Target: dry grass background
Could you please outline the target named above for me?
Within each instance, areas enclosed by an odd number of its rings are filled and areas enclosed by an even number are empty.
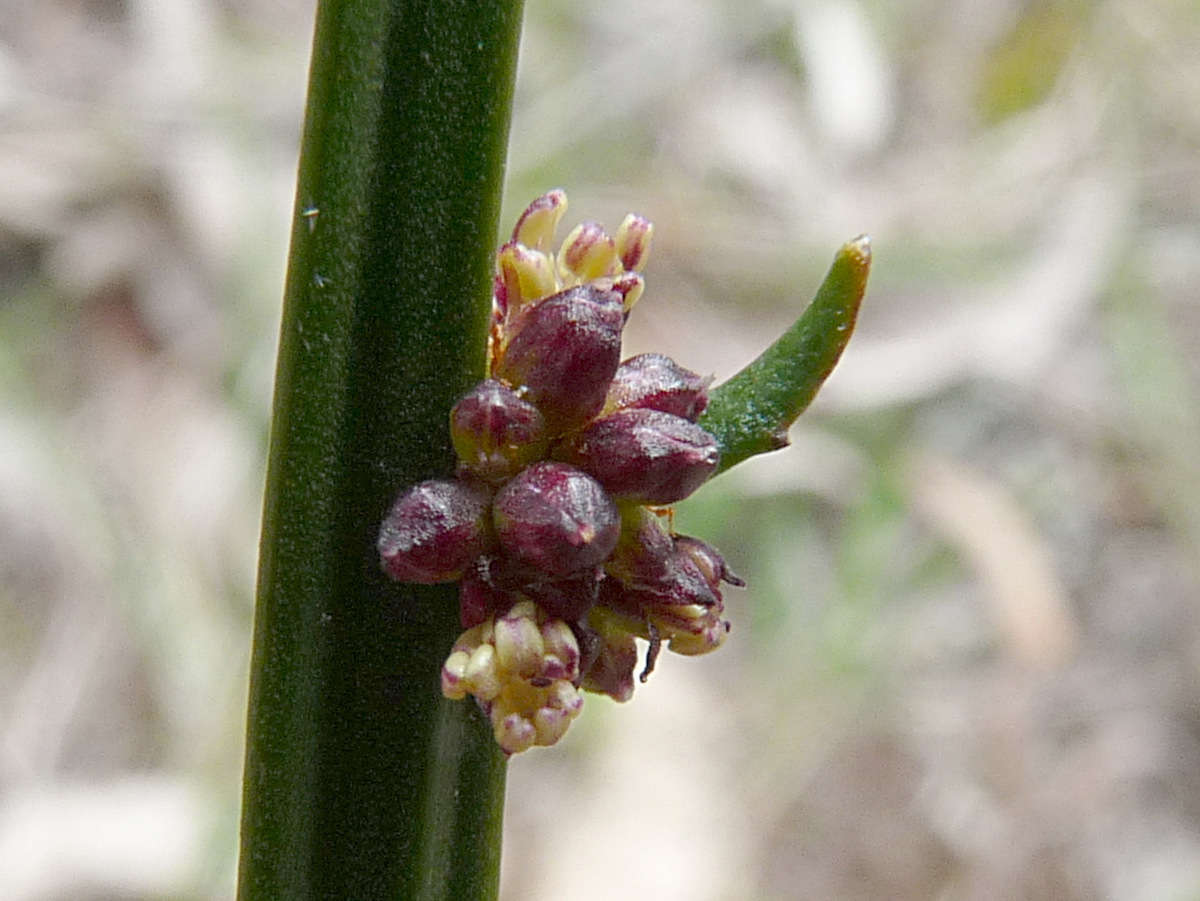
[[[505,217],[551,185],[568,189],[574,215],[615,223],[632,207],[659,225],[648,291],[631,326],[628,351],[665,350],[690,367],[729,376],[798,312],[841,242],[864,230],[874,236],[875,270],[859,333],[823,396],[793,432],[794,448],[732,471],[679,509],[680,525],[719,544],[751,587],[730,597],[734,634],[718,656],[668,659],[624,709],[597,698],[560,748],[521,756],[511,767],[504,878],[506,899],[1200,899],[1200,118],[1200,9],[1186,0],[917,0],[766,0],[750,2],[528,0]],[[231,894],[253,577],[272,370],[312,13],[310,0],[10,0],[0,8],[0,895],[7,899],[220,898]]]

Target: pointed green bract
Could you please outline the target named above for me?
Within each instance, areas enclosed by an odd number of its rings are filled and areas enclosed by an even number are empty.
[[[863,235],[843,245],[811,304],[793,325],[760,356],[727,381],[711,391],[708,407],[697,423],[716,437],[722,453],[718,473],[752,456],[787,446],[787,429],[808,406],[833,369],[852,334],[869,273],[871,255],[869,238]]]

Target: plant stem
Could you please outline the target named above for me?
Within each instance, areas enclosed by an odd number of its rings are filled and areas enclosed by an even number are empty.
[[[266,490],[251,675],[239,883],[241,901],[495,898],[497,886],[505,766],[486,721],[473,705],[441,699],[439,666],[458,633],[456,587],[394,584],[381,574],[374,544],[380,522],[397,491],[425,478],[448,475],[454,466],[445,417],[457,397],[482,376],[491,271],[521,14],[521,0],[321,0],[318,10],[280,343]]]

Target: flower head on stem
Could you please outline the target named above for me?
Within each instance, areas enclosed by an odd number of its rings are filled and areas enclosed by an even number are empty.
[[[720,648],[730,631],[721,588],[744,585],[714,548],[699,539],[674,533],[671,505],[689,496],[721,468],[729,434],[740,457],[779,444],[778,424],[766,438],[721,425],[721,440],[705,424],[737,420],[727,404],[714,415],[709,403],[710,380],[657,353],[620,360],[622,330],[642,291],[654,228],[647,219],[630,213],[612,235],[590,220],[575,226],[555,249],[555,232],[568,204],[564,192],[555,189],[534,200],[518,218],[510,238],[496,253],[486,378],[460,399],[450,414],[450,434],[458,460],[457,479],[421,483],[398,496],[379,533],[382,567],[396,580],[414,582],[460,581],[460,619],[464,628],[441,668],[442,693],[449,699],[473,698],[488,715],[497,744],[508,754],[556,743],[582,708],[582,690],[626,701],[634,695],[638,637],[649,643],[640,681],[652,672],[661,649],[692,657]],[[834,337],[800,328],[798,340],[825,371],[805,374],[802,393],[765,396],[765,404],[781,410],[784,427],[808,401],[849,337],[843,326]],[[852,323],[870,260],[865,237],[844,247],[832,302],[840,323]],[[757,374],[734,377],[738,392],[759,396]]]

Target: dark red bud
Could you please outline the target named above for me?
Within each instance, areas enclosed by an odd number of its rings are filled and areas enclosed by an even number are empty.
[[[592,646],[587,649],[592,653],[583,655],[591,658],[582,678],[581,687],[589,691],[606,694],[619,702],[629,701],[634,692],[634,673],[638,660],[636,644],[632,635],[614,635],[606,639],[591,632]]]
[[[707,406],[708,399],[707,388],[712,379],[703,377],[682,367],[665,355],[649,353],[633,357],[621,363],[614,376],[605,401],[605,409],[646,408],[672,414],[694,422]]]
[[[593,567],[578,575],[567,578],[547,581],[532,581],[522,586],[521,592],[535,603],[551,617],[573,623],[581,621],[597,600],[602,573]]]
[[[615,504],[597,481],[578,469],[562,463],[542,462],[528,467],[508,482],[496,496],[493,506],[493,519],[501,546],[519,562],[551,578],[569,575],[600,564],[613,550],[620,532],[620,518]]]
[[[605,571],[627,586],[648,586],[658,584],[668,575],[675,550],[673,540],[658,516],[645,507],[633,506],[622,512],[622,529],[616,548],[604,565]]]
[[[603,405],[608,386],[619,364],[623,316],[620,295],[588,285],[580,285],[533,303],[516,314],[494,374],[511,385],[541,410],[553,436],[584,423],[597,413]]]
[[[558,457],[587,471],[615,496],[643,504],[666,505],[686,498],[715,471],[719,462],[719,449],[715,438],[705,430],[681,417],[658,411],[639,408],[615,412],[595,421],[565,442],[556,453]]]
[[[716,591],[722,581],[737,587],[744,587],[746,582],[729,569],[723,557],[715,548],[703,541],[694,537],[679,535],[674,538],[674,546],[678,552],[687,556],[697,565],[712,589]]]
[[[518,596],[504,588],[495,574],[501,565],[502,558],[493,554],[483,554],[472,562],[465,571],[460,582],[459,595],[460,622],[463,629],[469,629],[485,621],[489,616],[505,612],[519,600]]]
[[[679,552],[673,555],[670,576],[657,586],[654,592],[670,605],[685,604],[695,604],[705,607],[718,607],[722,605],[722,599],[716,586],[710,584],[701,569],[691,557]]]
[[[545,421],[538,408],[517,396],[513,390],[492,378],[479,383],[459,401],[451,411],[451,438],[459,459],[472,473],[487,481],[498,482],[510,477],[532,462],[544,456],[547,444]]]
[[[666,608],[687,605],[721,608],[723,602],[719,592],[709,584],[699,566],[687,555],[675,551],[664,561],[657,577],[653,579],[643,578],[634,582],[624,582],[617,575],[602,587],[600,602],[613,609],[639,618]]]
[[[602,606],[635,619],[644,619],[645,613],[643,606],[644,597],[638,589],[631,588],[616,578],[609,578],[601,582],[598,603]]]
[[[382,524],[377,545],[384,570],[395,580],[427,584],[451,581],[460,578],[473,559],[482,553],[488,545],[488,497],[485,493],[458,481],[432,480],[418,484],[399,496]]]
[[[470,601],[477,609],[486,605],[490,612],[506,610],[520,599],[531,599],[550,616],[573,623],[580,621],[597,600],[600,581],[604,578],[604,572],[598,567],[591,567],[569,576],[550,576],[540,570],[509,555],[484,555],[478,559],[464,577],[462,598],[464,605]],[[474,577],[487,591],[473,589],[468,597],[466,590],[468,582]]]
[[[728,629],[728,624],[721,618],[724,611],[723,598],[710,590],[696,567],[691,565],[691,574],[678,579],[674,594],[624,586],[614,579],[609,579],[602,583],[598,604],[615,612],[666,630],[666,637],[688,636],[705,640],[690,651],[685,651],[674,645],[670,648],[679,653],[702,653],[705,647],[712,649]],[[684,570],[690,568],[684,563]]]
[[[460,625],[465,630],[480,624],[495,612],[496,591],[484,582],[468,573],[459,584],[459,601]]]

